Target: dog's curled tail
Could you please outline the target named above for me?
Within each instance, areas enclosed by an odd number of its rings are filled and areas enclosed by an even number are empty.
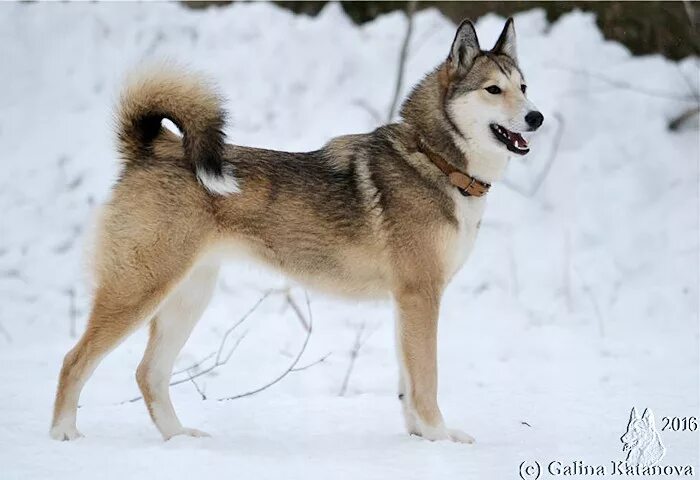
[[[122,92],[117,113],[117,136],[119,152],[126,163],[149,162],[152,158],[152,142],[163,132],[162,120],[168,118],[182,131],[184,152],[201,184],[212,193],[222,195],[239,192],[237,181],[231,173],[225,171],[223,161],[225,113],[221,105],[222,101],[214,89],[196,75],[161,66],[138,74],[130,79]]]

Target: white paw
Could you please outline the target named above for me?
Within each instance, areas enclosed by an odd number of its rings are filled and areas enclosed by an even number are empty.
[[[211,435],[203,431],[197,429],[191,428],[182,428],[182,429],[170,435],[166,436],[165,440],[167,441],[176,436],[204,437],[211,437]]]
[[[446,429],[435,429],[431,428],[429,429],[416,430],[411,433],[413,434],[427,440],[432,441],[444,440],[449,439],[449,436]]]
[[[430,441],[449,440],[454,442],[470,444],[475,442],[474,438],[458,429],[449,429],[444,426],[433,427],[423,426],[413,431],[412,433],[425,439]]]
[[[471,444],[475,443],[475,439],[471,436],[464,432],[458,429],[448,429],[448,434],[450,438],[453,442]]]
[[[54,440],[63,441],[71,441],[83,437],[83,435],[79,432],[75,426],[57,425],[52,427],[50,431],[50,435]]]

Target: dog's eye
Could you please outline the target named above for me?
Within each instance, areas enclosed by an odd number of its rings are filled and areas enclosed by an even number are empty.
[[[503,91],[498,87],[499,86],[494,85],[487,87],[485,90],[491,94],[499,94]]]
[[[521,86],[521,90],[523,94],[525,94],[527,90],[527,86],[523,84]]]

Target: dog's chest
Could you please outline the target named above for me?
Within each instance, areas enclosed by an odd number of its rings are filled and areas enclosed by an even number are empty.
[[[449,279],[460,269],[472,251],[484,211],[485,203],[485,198],[467,197],[455,194],[455,216],[458,222],[457,226],[451,229],[451,234],[448,236],[446,262],[446,271]]]

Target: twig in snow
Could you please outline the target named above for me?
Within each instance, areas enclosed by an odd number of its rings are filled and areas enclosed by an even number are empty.
[[[376,330],[376,329],[371,332],[363,338],[366,327],[366,322],[363,322],[357,332],[353,347],[350,353],[350,361],[343,382],[339,391],[338,396],[345,396],[349,385],[350,378],[360,351],[366,342]]]
[[[225,332],[216,355],[216,363],[219,364],[223,350],[227,339],[233,331],[245,321],[251,315],[252,315],[263,302],[265,300],[273,293],[271,290],[267,290],[262,296],[242,317]],[[229,358],[233,351],[231,351],[228,356]]]
[[[680,129],[682,125],[696,115],[700,114],[700,106],[696,106],[687,110],[669,122],[669,130],[676,131]]]
[[[237,395],[227,397],[219,398],[218,401],[225,401],[238,399],[256,394],[269,388],[276,384],[284,378],[291,372],[295,371],[295,368],[306,349],[313,329],[313,320],[308,293],[305,292],[308,318],[308,328],[306,336],[300,349],[296,356],[287,369],[274,379],[266,384],[253,390]]]
[[[413,19],[417,4],[417,0],[411,0],[407,2],[405,14],[406,13],[407,18],[407,28],[402,45],[399,58],[398,69],[394,93],[393,97],[387,117],[387,122],[391,122],[394,116],[400,95],[402,87],[409,42],[413,31]]]
[[[172,372],[171,377],[182,373],[188,372],[193,370],[196,371],[207,361],[216,355],[216,351],[209,354],[205,357],[200,360],[189,366]]]
[[[209,373],[228,362],[246,334],[246,332],[240,336],[226,355],[223,354],[227,339],[235,329],[243,323],[262,303],[267,298],[274,292],[270,290],[265,292],[261,298],[235,323],[225,332],[220,343],[218,350],[209,354],[203,359],[184,369],[174,372],[171,376],[181,373],[188,373],[188,378],[173,381],[168,385],[175,386],[187,382]],[[215,360],[213,364],[206,368],[198,371],[192,376],[190,372],[195,369],[199,369],[201,365],[210,359],[215,356]],[[120,403],[133,403],[143,398],[142,396],[138,396]]]
[[[169,385],[174,386],[178,385],[207,374],[219,367],[226,364],[230,359],[237,348],[248,332],[245,332],[238,338],[226,356],[221,359],[217,356],[216,362],[212,365],[205,369],[199,371],[192,376],[188,371],[188,378],[181,379],[176,381],[172,381]]]
[[[323,356],[316,360],[304,366],[300,367],[296,367],[291,370],[291,372],[297,372],[302,371],[324,362],[332,353],[331,351]]]
[[[202,391],[197,383],[194,378],[188,373],[188,379],[193,385],[202,398],[202,400],[206,400],[207,398],[204,392]]]
[[[188,382],[192,382],[201,396],[198,386],[194,381],[194,379],[207,374],[227,363],[245,336],[246,336],[247,331],[238,338],[226,356],[221,359],[217,358],[215,363],[206,368],[199,371],[192,375],[189,370],[184,370],[188,375],[187,377],[179,380],[173,381],[168,386],[176,386]],[[142,399],[142,396],[138,396],[122,402],[120,404],[128,403],[132,403]]]
[[[289,289],[285,293],[285,299],[286,303],[290,305],[296,316],[300,322],[305,331],[309,331],[310,327],[296,302],[293,298]]]

